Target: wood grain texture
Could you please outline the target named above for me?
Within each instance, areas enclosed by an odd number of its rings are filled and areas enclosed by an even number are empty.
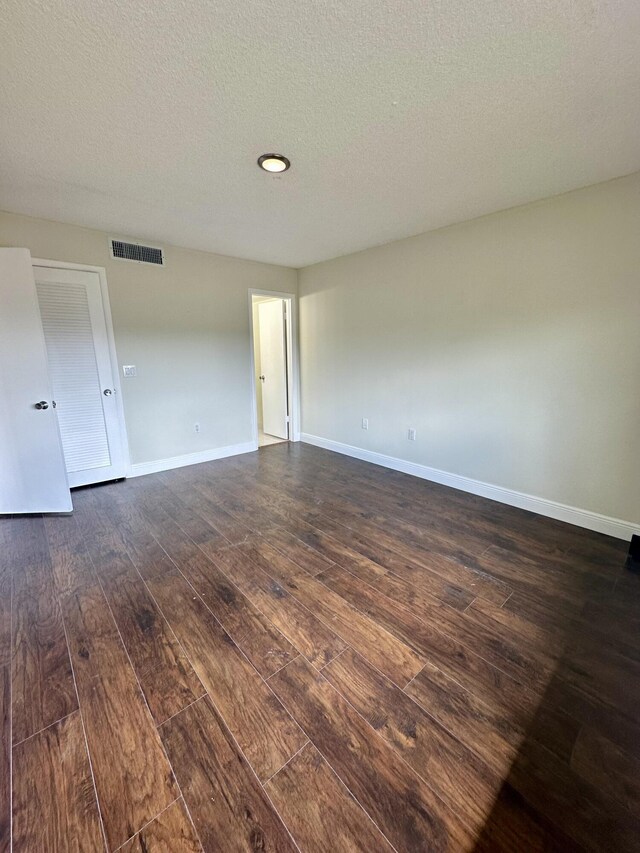
[[[157,726],[204,694],[204,688],[142,580],[132,565],[125,565],[121,571],[111,571],[103,575],[103,588],[147,703]]]
[[[55,587],[60,601],[97,581],[97,576],[92,562],[74,516],[67,517],[50,517],[43,519],[48,542]]]
[[[120,848],[121,853],[199,853],[203,849],[182,800],[178,800],[171,805],[156,818]]]
[[[188,482],[184,488],[173,486],[170,478],[168,485],[172,492],[177,495],[187,508],[194,512],[227,540],[228,544],[237,544],[241,542],[250,534],[251,530],[231,515],[210,497],[208,487],[203,488],[198,482],[193,489],[193,482]]]
[[[439,596],[453,606],[463,610],[473,599],[474,594],[452,584],[436,575],[426,576],[424,572],[420,578],[421,584],[412,584],[393,574],[389,570],[310,524],[297,520],[287,524],[287,529],[275,528],[263,534],[268,541],[288,556],[295,559],[291,545],[299,537],[303,540],[302,544],[324,558],[327,565],[317,567],[313,574],[317,575],[335,563],[348,570],[368,583],[375,584],[378,579],[389,575],[409,596],[416,597],[427,590],[432,594]],[[319,516],[315,515],[311,519],[317,523]]]
[[[471,837],[458,818],[340,695],[336,690],[301,657],[273,676],[271,681],[277,694],[295,717],[312,741],[366,811],[394,846],[403,850],[430,850],[469,849]]]
[[[271,805],[256,777],[238,749],[237,745],[210,700],[205,698],[186,709],[161,727],[160,732],[205,850],[241,851],[293,851],[295,848],[286,829]]]
[[[597,700],[605,702],[615,709],[632,718],[636,718],[640,700],[640,661],[632,658],[613,649],[602,645],[599,638],[590,638],[582,636],[579,640],[568,646],[556,670],[557,674],[583,692]]]
[[[68,597],[64,605],[64,615],[91,760],[108,843],[111,849],[121,845],[174,800],[179,795],[151,715],[145,702],[101,590],[97,584]]]
[[[317,448],[287,443],[253,453],[74,492],[73,517],[0,518],[0,824],[0,852],[10,847],[11,694],[15,721],[27,731],[44,722],[48,726],[13,745],[14,827],[18,849],[103,849],[81,822],[101,814],[111,849],[149,850],[299,849],[323,850],[387,850],[387,841],[397,850],[562,853],[626,853],[638,850],[640,654],[640,577],[624,570],[625,543]],[[89,750],[78,735],[75,687],[68,658],[73,662]],[[167,757],[169,743],[187,802],[183,801]],[[201,835],[189,827],[190,796]],[[25,817],[30,807],[46,814],[39,822]]]
[[[562,827],[565,834],[588,850],[637,850],[640,833],[640,818],[636,812],[632,813],[621,803],[606,792],[586,783],[565,764],[543,746],[527,740],[521,747],[508,773],[508,780],[529,808],[535,809],[556,825]]]
[[[306,517],[309,522],[338,541],[382,566],[400,577],[413,583],[419,588],[441,597],[455,580],[461,596],[466,592],[471,599],[477,595],[486,596],[502,605],[510,591],[491,578],[461,567],[457,570],[449,565],[447,560],[433,555],[417,544],[407,545],[400,538],[392,536],[381,527],[372,523],[360,514],[346,515],[343,508],[321,513],[312,512]],[[357,527],[346,527],[350,523]]]
[[[154,503],[172,518],[190,540],[206,551],[209,547],[215,549],[230,544],[226,537],[199,515],[184,504],[182,500],[168,490],[161,493]]]
[[[287,517],[286,512],[282,512],[278,506],[281,501],[281,495],[277,495],[275,500],[265,501],[260,494],[261,486],[257,478],[253,479],[255,488],[250,491],[246,490],[246,482],[241,475],[237,479],[225,481],[214,493],[217,497],[233,516],[239,520],[246,526],[255,532],[260,532],[265,528],[281,524]],[[209,495],[214,490],[209,489]]]
[[[153,506],[151,487],[142,488],[143,484],[135,479],[109,487],[103,487],[99,490],[105,493],[100,505],[103,514],[108,520],[112,529],[115,525],[129,557],[144,580],[157,576],[163,576],[168,568],[175,570],[174,563],[155,537],[154,530],[163,528],[161,523],[157,525],[149,518],[144,510],[146,505]],[[171,531],[176,530],[183,536],[182,532],[160,507],[160,514],[162,522],[168,525]],[[155,483],[154,474],[149,477]]]
[[[198,592],[207,606],[260,673],[266,678],[290,660],[296,657],[299,652],[286,638],[217,567],[161,507],[145,505],[145,510],[153,521],[155,536],[180,572]],[[216,544],[220,540],[213,540],[211,552],[216,553]]]
[[[16,746],[14,750],[14,820],[13,824],[14,850],[26,853],[42,853],[46,851],[67,851],[71,853],[94,853],[105,848],[79,711],[77,711],[64,719]]]
[[[281,527],[275,527],[262,532],[266,540],[274,547],[311,575],[315,575],[331,566],[334,560],[324,555],[319,548],[310,546],[298,536]]]
[[[78,526],[51,526],[50,549],[60,594],[64,597],[82,588],[83,582],[99,580],[146,700],[157,725],[204,694],[204,690],[166,621],[158,609],[140,575],[131,561],[117,527],[103,517],[103,527],[100,536],[85,544]],[[99,575],[90,567],[92,558],[100,568]]]
[[[402,542],[401,552],[410,556],[419,555],[418,562],[429,570],[428,574],[412,563],[405,564],[403,576],[415,583],[418,588],[424,587],[430,592],[435,592],[431,585],[431,575],[437,575],[448,584],[454,584],[476,597],[502,605],[510,596],[512,589],[509,584],[487,573],[473,569],[457,558],[456,540],[447,542],[446,538],[442,535],[433,542],[434,533],[424,527],[396,518],[390,523],[388,518],[375,514],[370,519],[378,528],[382,527],[394,534],[385,541],[397,547]],[[362,528],[359,521],[354,520],[354,524],[363,534],[372,528]],[[440,548],[432,548],[435,543],[440,544]],[[362,514],[357,511],[356,519]]]
[[[345,641],[340,638],[295,598],[276,580],[270,577],[243,554],[232,548],[225,548],[211,556],[225,573],[295,646],[315,667],[322,667],[347,647]]]
[[[607,740],[631,755],[638,756],[640,741],[640,719],[630,718],[596,698],[588,696],[556,676],[552,680],[548,686],[545,695],[545,704],[567,714],[580,724],[594,729]]]
[[[471,624],[465,615],[434,598],[427,610],[423,603],[419,618],[405,606],[399,605],[374,587],[363,584],[352,574],[335,565],[319,575],[317,579],[345,598],[354,606],[364,611],[393,634],[413,648],[416,653],[426,657],[432,629],[436,628],[442,633],[454,638],[509,675],[529,685],[545,685],[553,666],[551,659],[541,651],[532,652],[529,648],[520,648],[495,621],[487,625]]]
[[[20,556],[17,549],[9,550],[9,526],[6,522],[10,520],[6,520],[0,527],[0,546],[3,556],[0,560],[0,666],[10,665],[11,657],[11,646],[12,642],[11,633],[12,587],[12,572]]]
[[[623,806],[634,812],[640,797],[640,741],[636,742],[634,752],[629,752],[614,744],[593,728],[584,726],[580,731],[570,756],[571,769],[582,779],[600,790],[604,791]]]
[[[555,659],[562,654],[564,635],[562,631],[549,625],[540,624],[528,618],[509,609],[481,599],[475,599],[466,610],[466,619],[482,628],[489,625],[490,630],[498,630],[506,636],[517,639],[519,643],[529,648],[538,650],[549,658]]]
[[[389,851],[393,849],[313,745],[308,744],[266,784],[266,790],[284,819],[299,847],[309,853],[325,853],[329,850],[338,850],[344,853],[359,853],[364,850],[371,851]]]
[[[613,580],[574,578],[570,569],[562,559],[562,555],[555,554],[545,560],[545,584],[541,583],[540,570],[541,559],[516,549],[491,544],[483,553],[473,555],[470,561],[474,568],[499,579],[510,586],[514,591],[529,592],[542,601],[561,598],[566,602],[565,607],[572,609],[571,601],[576,599],[578,592],[581,598],[584,594],[603,592],[612,587]]]
[[[183,578],[177,573],[150,582],[150,589],[172,626],[193,665],[195,670],[257,774],[263,780],[274,774],[305,742],[305,736],[261,677]]]
[[[12,698],[12,742],[17,743],[65,716],[77,708],[77,700],[59,603],[55,593],[51,565],[42,518],[9,519],[12,530],[8,556],[13,565]]]
[[[0,853],[6,853],[10,850],[11,836],[11,701],[10,691],[11,687],[10,666],[6,664],[0,668]]]
[[[509,715],[508,711],[487,704],[436,668],[428,664],[406,688],[406,693],[413,698],[432,716],[464,744],[468,746],[498,773],[503,775],[507,770],[525,736],[525,721],[520,722]]]
[[[482,827],[484,820],[500,790],[503,779],[452,735],[420,706],[350,649],[323,669],[323,674],[342,695],[424,780],[438,791],[443,800],[454,810],[458,810],[470,829],[477,831]]]
[[[259,672],[266,678],[298,655],[299,651],[287,638],[218,567],[204,554],[196,552],[189,559],[179,561],[177,565],[181,572],[202,598],[205,603]]]
[[[398,684],[404,684],[420,670],[424,661],[416,652],[329,588],[302,570],[286,557],[266,543],[257,542],[238,546],[238,550],[272,577],[276,579],[298,600],[344,640],[363,654]]]

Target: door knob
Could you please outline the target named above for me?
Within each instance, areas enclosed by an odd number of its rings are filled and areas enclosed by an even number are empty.
[[[265,377],[264,375],[260,375],[259,378],[261,381],[265,381]]]
[[[104,389],[103,394],[106,396],[111,396],[113,392],[112,393],[112,389],[106,388],[108,389]]]
[[[49,405],[47,401],[40,401],[35,404],[35,408],[38,410],[44,410],[48,409]]]

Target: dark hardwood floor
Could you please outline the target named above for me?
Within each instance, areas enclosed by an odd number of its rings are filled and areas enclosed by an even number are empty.
[[[402,851],[640,851],[640,579],[624,570],[626,543],[305,445],[279,444],[247,455],[74,492],[74,516],[0,520],[0,852],[111,851]]]

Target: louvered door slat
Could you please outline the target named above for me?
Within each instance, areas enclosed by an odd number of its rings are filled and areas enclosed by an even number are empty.
[[[127,471],[125,428],[116,377],[108,299],[103,273],[98,270],[38,261],[34,263],[35,282],[46,344],[53,397],[57,404],[56,413],[70,486],[80,486],[125,476]]]
[[[112,465],[102,401],[102,391],[100,384],[86,286],[73,284],[37,282],[37,290],[48,355],[50,376],[57,407],[57,412],[67,471],[70,473]]]

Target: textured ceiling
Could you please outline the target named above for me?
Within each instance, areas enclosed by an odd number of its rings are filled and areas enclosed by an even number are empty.
[[[101,228],[110,232],[297,267],[640,170],[640,2],[633,0],[219,0],[4,0],[0,17],[0,209]],[[261,152],[278,151],[292,159],[292,169],[279,177],[261,172],[254,163]]]

